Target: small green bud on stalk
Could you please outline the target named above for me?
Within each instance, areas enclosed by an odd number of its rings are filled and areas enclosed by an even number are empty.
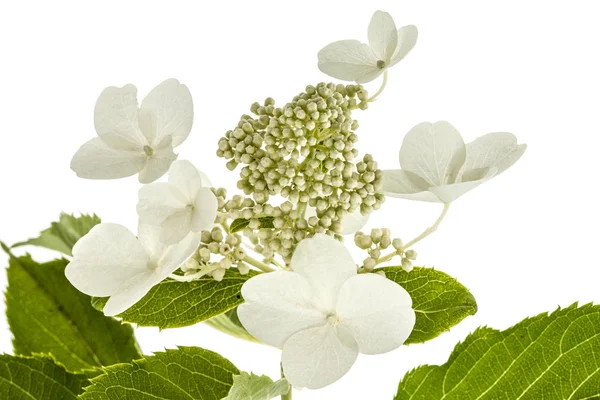
[[[417,256],[417,252],[414,250],[410,249],[405,252],[405,257],[409,259],[410,260],[416,260]]]
[[[404,271],[409,272],[411,272],[413,268],[412,262],[408,259],[407,258],[403,258],[401,264],[402,267]]]

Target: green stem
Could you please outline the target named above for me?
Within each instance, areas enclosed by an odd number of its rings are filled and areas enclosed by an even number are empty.
[[[450,203],[444,203],[443,209],[440,215],[433,225],[426,229],[425,231],[415,238],[407,243],[403,246],[403,250],[407,250],[412,246],[428,236],[434,232],[435,232],[447,213],[448,209],[449,209]]]
[[[293,387],[290,385],[289,393],[281,395],[281,400],[292,400]],[[281,378],[284,379],[285,379],[285,377],[282,365],[280,363]]]
[[[387,84],[388,78],[388,73],[387,69],[386,69],[383,74],[383,80],[381,86],[377,92],[374,95],[367,99],[367,102],[371,102],[375,100],[383,91],[385,88]]]
[[[400,252],[398,251],[394,251],[376,260],[376,265],[389,261],[395,256],[400,254]]]
[[[450,203],[445,203],[442,211],[438,218],[433,225],[429,227],[423,232],[421,234],[404,245],[401,250],[394,251],[376,260],[376,265],[389,261],[395,256],[401,254],[417,243],[431,234],[436,231],[442,221],[447,213]]]
[[[276,270],[266,264],[255,259],[250,256],[246,255],[243,259],[243,261],[259,269],[264,272],[272,272]]]

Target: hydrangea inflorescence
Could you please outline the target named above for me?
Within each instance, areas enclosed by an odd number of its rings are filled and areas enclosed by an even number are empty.
[[[410,273],[418,253],[411,247],[437,229],[451,202],[513,165],[527,148],[506,132],[488,134],[467,145],[449,122],[420,123],[407,134],[400,150],[400,169],[381,171],[372,155],[359,156],[357,126],[352,112],[365,109],[386,87],[389,69],[408,54],[417,41],[417,29],[410,25],[398,29],[389,13],[375,11],[368,28],[368,44],[353,40],[337,41],[318,52],[319,68],[332,77],[364,84],[383,74],[381,87],[371,98],[360,84],[322,83],[308,87],[281,108],[270,98],[250,106],[251,115],[242,115],[236,127],[218,140],[217,156],[225,159],[228,170],[240,169],[237,187],[243,194],[228,195],[227,190],[214,185],[190,161],[178,160],[173,150],[190,135],[194,115],[191,95],[187,87],[172,78],[160,84],[138,105],[135,86],[106,88],[95,105],[96,138],[84,144],[74,157],[71,166],[79,176],[90,179],[116,179],[138,174],[141,184],[137,209],[139,217],[138,237],[120,224],[98,224],[75,245],[66,276],[76,288],[91,296],[110,296],[103,312],[114,316],[134,305],[163,280],[191,282],[209,276],[221,282],[232,267],[247,279],[236,299],[242,301],[239,318],[249,334],[270,345],[283,348],[282,370],[291,385],[316,389],[332,383],[349,371],[359,353],[376,354],[390,351],[404,343],[416,324],[411,294],[374,267],[398,257],[405,272]],[[393,237],[390,228],[372,229],[368,235],[360,231],[370,213],[379,209],[385,200],[384,193],[392,197],[443,203],[443,211],[433,225],[408,242]],[[354,244],[369,255],[358,265],[341,242],[344,234],[355,233]],[[168,181],[158,181],[168,171]]]
[[[342,232],[342,220],[351,213],[359,211],[364,216],[379,208],[385,199],[382,193],[382,173],[371,155],[366,155],[358,161],[357,134],[358,122],[352,117],[352,110],[368,108],[368,93],[362,86],[327,83],[320,83],[316,86],[309,86],[284,107],[276,107],[273,98],[266,99],[262,105],[255,103],[250,108],[255,117],[243,115],[235,129],[229,131],[219,141],[218,156],[228,160],[227,166],[231,171],[242,165],[238,187],[255,201],[251,204],[248,200],[228,202],[224,207],[232,219],[242,218],[250,220],[246,234],[252,236],[250,230],[257,231],[260,244],[254,248],[266,258],[272,258],[274,253],[278,253],[288,262],[298,242],[315,233],[338,235]],[[269,204],[270,197],[278,195],[287,200],[276,206]],[[259,219],[272,216],[272,226],[265,227]],[[307,206],[317,210],[310,216],[306,214]]]

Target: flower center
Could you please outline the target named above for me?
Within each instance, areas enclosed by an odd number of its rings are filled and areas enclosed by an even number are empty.
[[[153,150],[150,146],[146,145],[143,148],[144,151],[147,156],[147,157],[151,157],[153,154]]]
[[[380,69],[384,69],[386,66],[386,62],[382,60],[378,60],[376,66]]]
[[[335,314],[329,314],[326,316],[326,320],[329,325],[333,327],[333,326],[337,325],[340,321],[339,317]]]

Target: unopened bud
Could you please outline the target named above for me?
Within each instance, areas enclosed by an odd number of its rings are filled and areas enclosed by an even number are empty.
[[[402,261],[402,266],[403,270],[407,272],[411,272],[413,268],[412,262],[408,259],[407,258],[403,258]]]

